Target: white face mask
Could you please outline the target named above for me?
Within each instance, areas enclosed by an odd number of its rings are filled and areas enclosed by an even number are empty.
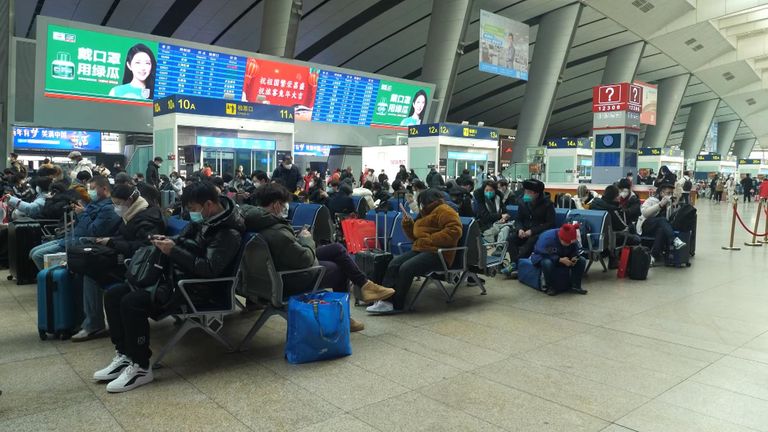
[[[115,205],[114,208],[115,213],[119,216],[122,217],[125,213],[128,207],[124,205]]]
[[[631,193],[627,190],[622,190],[619,195],[622,199],[626,199],[629,195]]]
[[[287,169],[291,169],[293,165],[290,163],[286,163],[288,164],[284,164],[284,167]]]
[[[289,215],[289,207],[288,203],[284,203],[283,206],[280,216],[285,219],[287,219]]]

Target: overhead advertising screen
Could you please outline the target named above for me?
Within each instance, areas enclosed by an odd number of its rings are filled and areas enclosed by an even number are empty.
[[[150,106],[154,95],[154,87],[157,65],[156,59],[157,43],[151,41],[53,25],[48,25],[45,84],[45,96],[99,101],[144,104]]]
[[[221,137],[199,136],[197,138],[197,144],[202,147],[229,148],[240,149],[263,150],[275,150],[276,146],[276,141],[272,140],[244,138]]]
[[[14,127],[13,130],[14,135],[13,140],[14,146],[14,150],[41,150],[64,151],[72,151],[72,150],[97,152],[101,151],[101,132],[67,130],[26,127]]]
[[[481,9],[480,13],[479,60],[479,67],[480,71],[506,76],[527,81],[528,77],[529,39],[529,26],[525,24]]]
[[[377,91],[379,87],[379,80],[350,74],[321,70],[319,75],[317,91],[315,101],[315,107],[312,113],[312,121],[363,126],[367,126],[371,124]]]
[[[376,103],[371,122],[372,125],[391,126],[408,126],[421,125],[424,121],[430,90],[429,88],[403,83],[381,80],[376,97]]]
[[[245,69],[241,100],[245,102],[259,103],[294,107],[296,120],[311,120],[318,83],[318,69],[308,67],[248,57]]]
[[[634,84],[642,88],[642,106],[640,116],[640,124],[656,125],[657,108],[657,86],[655,85],[639,81],[635,81]]]
[[[154,99],[158,99],[168,95],[177,94],[225,99],[235,99],[240,98],[246,64],[246,57],[232,55],[162,43],[158,47],[158,67],[156,78]]]

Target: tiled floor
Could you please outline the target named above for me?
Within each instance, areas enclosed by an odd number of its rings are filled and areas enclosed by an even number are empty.
[[[730,221],[727,207],[700,204],[697,255],[690,269],[655,268],[647,281],[616,280],[614,272],[603,274],[595,267],[586,283],[588,296],[564,295],[551,298],[512,281],[490,280],[487,296],[479,296],[474,288],[464,289],[455,304],[444,304],[436,294],[423,298],[417,313],[388,317],[368,317],[358,308],[352,313],[367,324],[366,331],[353,335],[353,356],[334,361],[292,367],[281,358],[286,323],[273,317],[244,354],[227,354],[200,333],[189,335],[167,358],[154,383],[123,395],[110,395],[89,377],[112,358],[108,339],[83,343],[37,340],[35,287],[0,284],[0,431],[214,430],[219,431],[505,431],[768,431],[768,266],[768,248],[746,248],[738,252],[722,251]],[[231,340],[240,339],[257,316],[232,316],[223,332]],[[153,346],[161,345],[174,330],[169,322],[153,324]],[[740,230],[736,242],[743,243],[748,236]],[[754,218],[754,205],[743,210]]]

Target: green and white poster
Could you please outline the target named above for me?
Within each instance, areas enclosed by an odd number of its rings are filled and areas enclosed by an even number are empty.
[[[157,43],[150,41],[49,24],[47,38],[45,96],[81,100],[135,104],[152,104],[157,63],[156,59]]]
[[[396,82],[381,80],[379,84],[379,88],[371,124],[383,126],[400,126],[404,127],[423,124],[429,99],[429,88]]]

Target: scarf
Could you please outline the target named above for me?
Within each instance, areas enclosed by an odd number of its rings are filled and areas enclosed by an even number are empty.
[[[143,197],[139,196],[137,199],[128,209],[122,216],[123,220],[126,225],[136,214],[149,207],[148,203]]]

